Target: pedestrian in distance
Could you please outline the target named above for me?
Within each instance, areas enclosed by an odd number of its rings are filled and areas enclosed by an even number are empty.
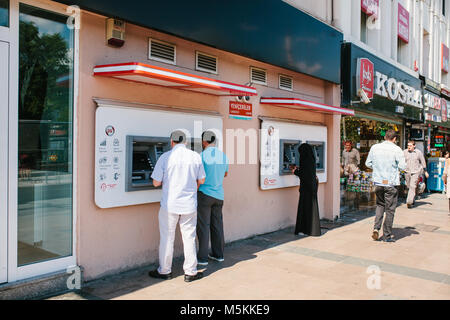
[[[406,186],[408,189],[407,204],[407,208],[411,209],[415,203],[416,191],[418,183],[420,177],[424,172],[427,176],[426,169],[426,162],[422,152],[415,147],[415,142],[411,139],[408,143],[407,149],[404,150],[404,155],[406,163],[406,175],[405,173]]]
[[[449,155],[449,151],[446,151],[445,156],[445,162],[443,174],[442,178],[445,186],[446,194],[447,197],[449,201],[449,215],[450,213],[450,189],[448,183],[449,178],[450,174],[450,160],[448,156]]]
[[[396,242],[392,230],[393,223],[398,197],[398,187],[400,184],[400,170],[406,170],[406,164],[404,154],[400,147],[396,146],[397,136],[395,131],[391,129],[386,132],[384,142],[373,145],[370,150],[365,164],[369,168],[373,169],[373,179],[375,187],[376,201],[376,214],[372,238],[376,240],[382,239],[386,242]],[[383,238],[379,238],[379,231],[381,227],[383,223]],[[385,218],[383,222],[384,213]]]
[[[184,281],[189,282],[203,278],[203,274],[197,271],[196,241],[195,243],[197,216],[197,193],[198,187],[205,182],[205,173],[200,155],[186,147],[186,136],[182,130],[173,131],[170,137],[171,150],[161,155],[156,164],[151,177],[155,187],[162,186],[161,206],[158,214],[160,236],[159,255],[159,268],[148,272],[151,278],[172,279],[172,264],[175,234],[177,224],[179,223],[183,241],[184,255]]]
[[[208,258],[220,262],[224,261],[224,241],[223,218],[222,211],[224,200],[224,195],[223,180],[227,175],[229,170],[228,165],[229,162],[227,156],[216,147],[217,137],[212,131],[205,131],[202,135],[202,144],[203,150],[201,156],[206,175],[205,183],[200,186],[198,194],[198,211],[197,234],[199,246],[197,256],[198,264],[204,266],[208,265]],[[209,255],[209,241],[211,238],[211,252]]]
[[[299,199],[296,224],[294,234],[302,233],[307,235],[316,236],[321,236],[320,219],[317,194],[319,181],[316,175],[316,160],[314,152],[310,144],[304,143],[298,147],[300,160],[299,167],[291,167],[292,172],[300,178],[300,186],[299,190],[300,194]]]

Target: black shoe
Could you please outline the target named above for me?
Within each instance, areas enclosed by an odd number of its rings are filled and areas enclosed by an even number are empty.
[[[168,280],[168,279],[172,279],[172,273],[166,274],[160,274],[156,268],[155,270],[148,271],[150,272],[147,274],[151,277],[156,278]]]
[[[189,282],[201,279],[203,277],[203,273],[198,271],[196,275],[186,275],[185,273],[184,280],[185,282]]]
[[[207,266],[208,265],[208,261],[198,260],[197,264],[201,266]]]
[[[407,207],[408,209],[412,209],[413,205],[411,204],[407,204]]]
[[[396,241],[394,238],[395,237],[386,237],[388,238],[384,238],[384,242],[392,242],[392,243]]]
[[[219,262],[223,262],[224,260],[224,258],[222,257],[215,257],[211,255],[208,255],[208,258]]]

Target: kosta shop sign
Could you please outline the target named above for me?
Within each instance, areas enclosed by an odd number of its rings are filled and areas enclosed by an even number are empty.
[[[367,95],[369,99],[373,98],[373,93],[386,98],[420,108],[423,108],[422,97],[422,92],[404,83],[393,78],[389,78],[380,72],[376,71],[374,80],[374,65],[368,58],[359,58],[357,68],[357,90],[362,89]],[[375,91],[373,89],[375,84]]]
[[[394,101],[396,101],[420,108],[423,108],[422,99],[422,94],[421,90],[417,90],[412,87],[407,85],[404,83],[393,78],[389,78],[385,75],[377,71],[376,74],[376,85],[375,94],[388,98]]]

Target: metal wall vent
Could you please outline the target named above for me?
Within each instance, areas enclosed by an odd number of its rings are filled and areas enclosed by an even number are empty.
[[[252,83],[267,85],[267,74],[266,70],[252,67],[250,69],[250,74],[251,72],[250,78]]]
[[[200,52],[196,52],[196,69],[200,71],[203,71],[216,74],[218,73],[217,68],[217,64],[218,60],[217,57],[210,55],[205,54]]]
[[[172,64],[176,64],[176,46],[172,44],[153,39],[149,39],[149,59],[168,63]]]
[[[290,77],[282,75],[279,75],[279,87],[280,89],[292,91],[293,89],[293,79]]]

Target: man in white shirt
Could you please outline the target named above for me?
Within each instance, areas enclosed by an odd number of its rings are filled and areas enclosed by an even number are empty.
[[[384,213],[386,214],[383,226],[383,240],[387,242],[395,242],[394,236],[392,232],[393,221],[398,197],[398,190],[397,188],[400,184],[400,170],[404,170],[406,166],[405,158],[402,149],[396,145],[397,135],[395,131],[391,129],[386,132],[384,142],[373,145],[370,150],[365,164],[369,168],[373,168],[373,179],[375,187],[376,199],[376,214],[372,238],[379,241],[379,233],[383,220]]]
[[[185,275],[184,280],[188,282],[201,279],[203,274],[197,270],[196,242],[195,244],[197,217],[197,193],[198,187],[205,182],[205,173],[201,158],[199,154],[186,148],[186,136],[182,131],[178,130],[172,133],[170,139],[172,149],[164,154],[158,159],[151,177],[155,187],[162,186],[161,206],[158,217],[160,234],[159,257],[159,268],[149,272],[150,277],[165,279],[172,279],[171,271],[176,227],[179,221],[183,241],[184,253],[185,258],[183,267]]]

